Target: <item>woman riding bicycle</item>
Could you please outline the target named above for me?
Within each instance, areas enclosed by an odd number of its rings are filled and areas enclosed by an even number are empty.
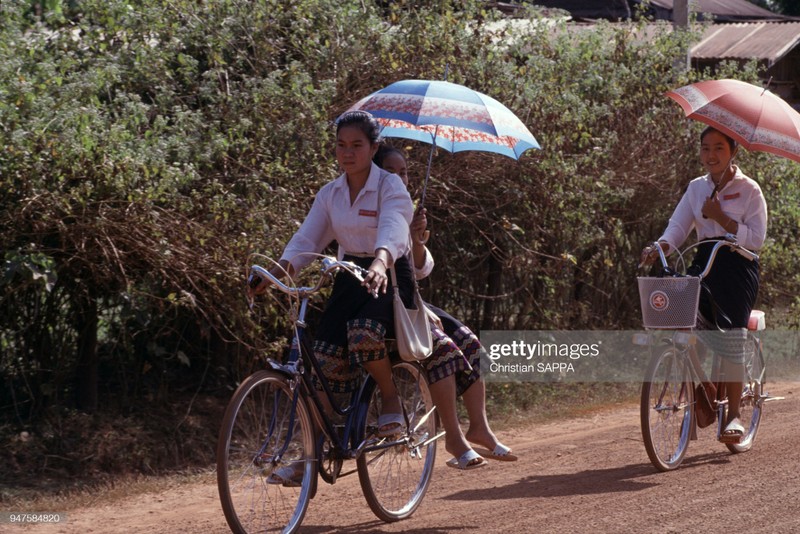
[[[732,163],[739,147],[733,139],[712,127],[706,127],[700,135],[700,160],[708,174],[692,180],[669,220],[667,228],[658,241],[664,253],[668,254],[678,249],[688,237],[692,229],[696,231],[698,240],[722,239],[727,235],[733,235],[739,245],[756,252],[764,243],[767,225],[767,207],[759,185]],[[711,271],[703,281],[710,293],[701,292],[698,310],[698,328],[703,339],[721,358],[721,369],[728,400],[728,418],[720,438],[724,443],[738,443],[745,431],[739,419],[739,399],[743,392],[744,344],[749,317],[757,295],[759,283],[759,261],[747,259],[727,247],[722,247],[719,251]],[[697,275],[705,268],[714,243],[701,244],[687,273]],[[654,247],[646,247],[642,252],[642,263],[649,266],[658,255]]]
[[[337,160],[345,173],[320,190],[305,221],[286,247],[279,263],[293,275],[312,260],[305,252],[319,253],[334,240],[338,243],[341,257],[370,270],[363,283],[367,291],[351,276],[345,273],[338,275],[319,324],[313,350],[332,392],[348,393],[358,386],[360,379],[359,365],[363,366],[375,380],[379,388],[383,412],[378,421],[378,436],[384,437],[403,432],[404,420],[384,340],[394,334],[392,296],[387,291],[387,269],[395,269],[401,296],[407,308],[412,306],[413,268],[408,259],[409,245],[409,225],[412,219],[413,207],[408,191],[400,178],[379,168],[371,161],[379,145],[380,124],[365,111],[354,111],[343,114],[337,121]],[[426,360],[425,365],[431,380],[431,393],[441,419],[458,422],[455,403],[442,402],[447,397],[446,390],[451,386],[455,390],[455,373],[470,366],[460,352],[454,351],[438,358]],[[452,443],[448,450],[460,459],[458,467],[475,468],[486,462],[465,443]],[[271,273],[279,278],[284,274],[281,268],[274,268]],[[263,283],[255,292],[260,292],[267,287]]]
[[[412,269],[406,257],[409,246],[409,225],[414,211],[409,194],[398,176],[386,173],[371,162],[378,147],[380,126],[370,114],[359,110],[342,115],[336,123],[337,138],[336,155],[343,174],[320,189],[304,222],[288,243],[277,267],[270,271],[279,279],[287,272],[291,276],[313,261],[313,253],[320,253],[335,240],[345,252],[345,258],[369,270],[362,283],[346,273],[338,275],[317,329],[313,349],[332,392],[349,393],[360,384],[360,365],[375,379],[380,391],[383,413],[379,419],[379,436],[387,436],[401,431],[404,424],[400,402],[392,377],[391,365],[386,353],[385,337],[393,332],[392,294],[387,293],[387,269],[395,269],[404,303],[410,307],[412,302]],[[262,283],[254,292],[261,293],[268,284]]]

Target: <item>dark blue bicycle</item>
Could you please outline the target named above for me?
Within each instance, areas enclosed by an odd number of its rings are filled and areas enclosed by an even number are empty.
[[[318,473],[325,482],[332,484],[341,476],[357,473],[367,502],[378,518],[390,522],[409,517],[419,506],[430,483],[434,465],[437,439],[436,419],[424,371],[415,363],[399,361],[393,364],[394,379],[402,402],[406,423],[404,432],[387,438],[377,436],[380,396],[375,383],[366,373],[360,388],[351,397],[349,403],[340,405],[330,390],[312,350],[305,322],[309,299],[337,274],[363,278],[364,271],[353,263],[323,258],[321,276],[314,287],[288,287],[260,266],[251,267],[249,282],[265,280],[290,297],[294,333],[287,361],[267,359],[269,369],[259,370],[244,380],[234,393],[224,415],[217,448],[217,474],[220,499],[229,527],[236,533],[272,531],[295,532],[301,524],[310,500],[316,493]],[[343,423],[338,425],[323,409],[323,396]],[[318,392],[312,381],[312,374],[319,378],[323,388]],[[356,468],[344,471],[345,461],[356,461]]]

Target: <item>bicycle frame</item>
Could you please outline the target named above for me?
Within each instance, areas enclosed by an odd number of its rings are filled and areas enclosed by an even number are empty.
[[[287,362],[281,363],[269,358],[267,362],[270,368],[283,374],[290,378],[294,393],[293,398],[294,405],[298,402],[298,387],[303,387],[303,394],[312,400],[312,416],[333,445],[335,455],[341,459],[356,459],[364,452],[387,448],[407,443],[408,439],[406,436],[396,440],[382,440],[374,445],[353,430],[363,427],[360,423],[366,415],[367,400],[365,394],[369,378],[363,382],[359,390],[352,394],[349,406],[341,407],[337,402],[308,340],[306,332],[307,325],[305,318],[311,296],[317,292],[331,275],[341,270],[345,270],[359,279],[363,279],[364,270],[352,263],[325,258],[323,262],[323,275],[315,287],[290,288],[281,282],[268,271],[257,265],[252,266],[249,284],[253,285],[255,277],[266,279],[283,292],[299,298],[299,305],[293,327],[294,332]],[[336,426],[326,414],[320,392],[314,385],[311,373],[305,370],[310,365],[322,387],[322,393],[335,413],[346,418],[342,436],[337,432]],[[287,444],[292,438],[290,433],[285,439]],[[417,446],[425,446],[427,441]],[[268,435],[265,442],[272,436]]]
[[[335,483],[338,477],[356,473],[367,503],[377,517],[387,523],[407,518],[417,510],[430,484],[436,455],[436,440],[445,433],[437,433],[435,419],[429,419],[434,409],[425,373],[418,364],[400,361],[391,365],[405,424],[398,432],[380,433],[381,397],[376,382],[366,373],[359,389],[340,402],[322,371],[323,364],[312,350],[311,333],[306,324],[309,300],[335,272],[346,270],[363,281],[364,270],[352,263],[325,258],[322,263],[322,275],[314,287],[290,287],[261,267],[252,265],[248,282],[250,289],[261,289],[265,280],[291,297],[289,316],[293,330],[288,354],[267,360],[267,365],[249,375],[236,388],[223,416],[216,452],[217,482],[222,508],[231,531],[239,533],[261,531],[266,528],[294,532],[300,527],[310,501],[316,494],[319,477],[329,484]],[[354,460],[355,470],[343,472],[344,460]],[[343,426],[335,413],[344,417]]]

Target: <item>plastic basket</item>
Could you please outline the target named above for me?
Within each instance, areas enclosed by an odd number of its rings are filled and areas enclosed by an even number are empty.
[[[639,277],[638,282],[643,324],[645,328],[669,329],[694,328],[696,323],[700,289],[700,277],[666,277],[662,278],[652,277]]]

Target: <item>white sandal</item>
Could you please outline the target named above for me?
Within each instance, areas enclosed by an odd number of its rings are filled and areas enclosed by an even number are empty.
[[[277,468],[267,477],[266,482],[269,484],[280,484],[286,487],[301,487],[304,473],[304,462],[300,461],[290,463],[290,465],[285,465]]]
[[[378,428],[375,436],[383,438],[400,434],[405,431],[405,421],[402,413],[387,413],[379,416],[377,422]],[[396,425],[389,428],[383,428],[390,425]]]
[[[482,447],[476,447],[475,450],[485,458],[500,461],[504,461],[509,462],[518,460],[518,456],[512,453],[511,449],[498,441],[497,444],[492,451],[489,450]]]
[[[458,458],[454,457],[446,462],[446,466],[462,470],[470,470],[479,468],[488,465],[488,462],[473,449],[469,449]]]

